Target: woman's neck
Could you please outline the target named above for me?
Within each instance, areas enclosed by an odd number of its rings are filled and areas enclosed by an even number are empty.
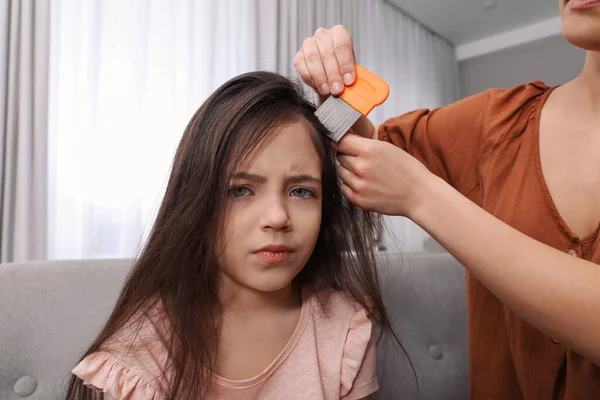
[[[581,113],[591,116],[600,116],[600,52],[587,51],[584,67],[580,75],[572,81],[564,85],[570,96],[570,101],[579,109]]]

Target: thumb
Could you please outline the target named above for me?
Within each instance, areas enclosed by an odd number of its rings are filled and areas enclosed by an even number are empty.
[[[362,151],[373,139],[364,138],[353,133],[347,133],[339,142],[334,145],[334,148],[338,151],[346,155],[355,156],[359,155]]]

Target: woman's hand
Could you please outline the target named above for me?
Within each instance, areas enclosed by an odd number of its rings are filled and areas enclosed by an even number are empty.
[[[416,213],[428,186],[439,181],[426,167],[413,157],[399,148],[389,143],[365,138],[348,133],[333,147],[341,154],[337,157],[341,164],[338,168],[338,174],[344,183],[341,188],[343,194],[353,203],[364,209],[375,211],[382,214],[406,216],[410,218]]]
[[[340,95],[344,90],[345,86],[353,84],[356,78],[355,63],[355,55],[350,34],[346,28],[341,25],[337,25],[330,29],[321,28],[317,29],[314,35],[304,40],[302,47],[297,53],[294,59],[294,67],[304,82],[313,88],[318,96],[317,105],[321,104],[330,95]],[[371,138],[376,134],[376,128],[366,117],[361,116],[353,128],[356,133],[364,137]]]
[[[321,28],[317,29],[314,35],[304,40],[302,47],[297,53],[294,59],[294,67],[305,82],[318,92],[322,99],[331,94],[338,95],[342,93],[345,85],[351,85],[356,78],[355,67],[355,55],[350,34],[346,28],[341,25],[337,25],[330,29]]]

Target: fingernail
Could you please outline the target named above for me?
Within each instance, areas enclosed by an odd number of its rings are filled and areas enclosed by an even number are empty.
[[[330,93],[329,85],[327,83],[325,83],[321,85],[321,94],[325,95]]]
[[[346,73],[344,76],[344,83],[347,85],[351,85],[354,81],[353,75],[350,73]]]
[[[343,88],[341,84],[339,82],[335,82],[334,84],[333,82],[332,88],[334,93],[339,93],[341,92]]]

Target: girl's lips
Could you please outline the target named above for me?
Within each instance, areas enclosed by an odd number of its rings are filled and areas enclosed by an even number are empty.
[[[269,263],[280,263],[284,261],[288,258],[290,252],[286,251],[277,251],[261,250],[256,253],[257,254],[265,261]]]
[[[259,249],[258,252],[262,251],[281,252],[281,251],[292,252],[293,250],[290,246],[270,244]]]

